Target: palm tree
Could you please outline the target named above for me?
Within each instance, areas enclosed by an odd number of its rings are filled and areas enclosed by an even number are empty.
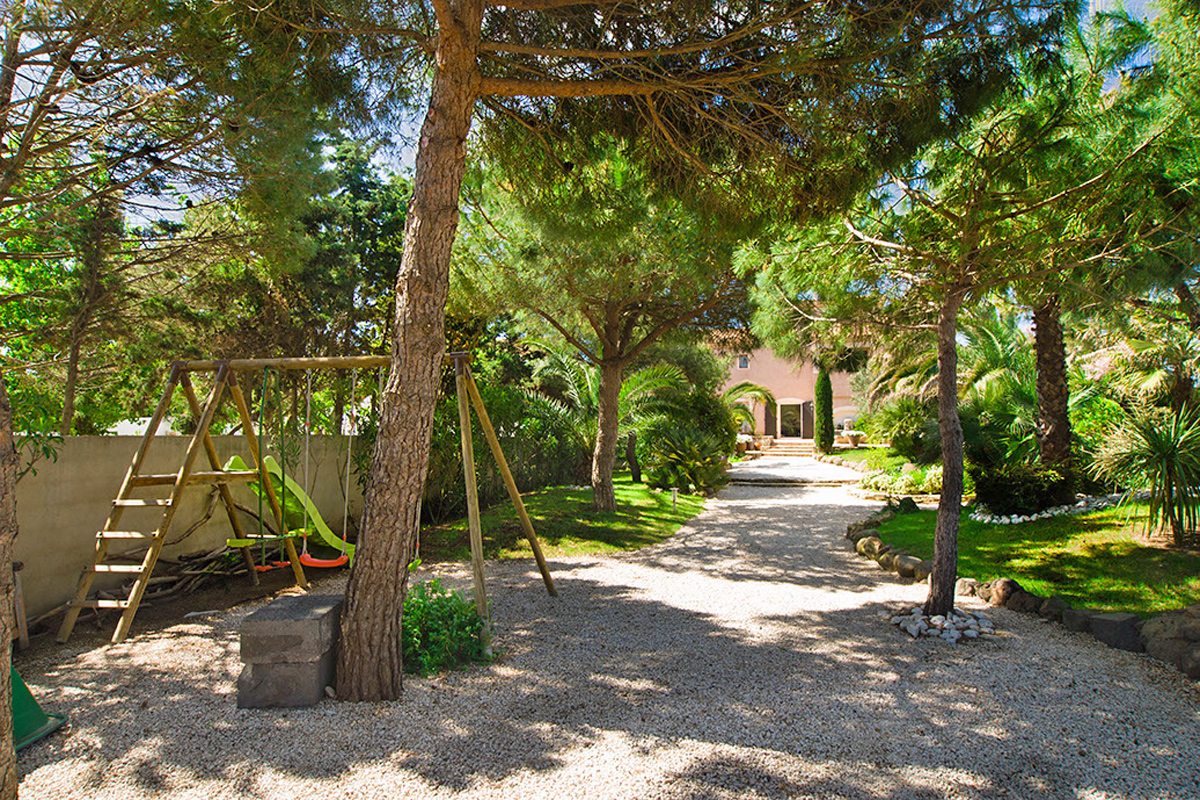
[[[532,397],[557,416],[572,434],[580,446],[593,454],[593,475],[604,466],[597,463],[596,445],[600,413],[600,368],[583,360],[576,352],[537,342],[537,347],[547,353],[535,368],[534,377],[542,380],[544,390],[531,393]],[[628,434],[626,451],[635,482],[640,482],[640,470],[636,456],[636,431],[651,417],[661,410],[656,394],[666,388],[679,388],[686,384],[686,377],[680,368],[662,363],[624,374],[618,396],[618,428]]]
[[[750,403],[760,403],[768,407],[776,402],[772,392],[767,388],[759,384],[749,381],[743,381],[729,387],[723,391],[720,397],[729,409],[734,420],[739,427],[748,423],[752,430],[756,420]]]

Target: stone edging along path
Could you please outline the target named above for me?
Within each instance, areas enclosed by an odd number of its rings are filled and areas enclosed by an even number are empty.
[[[1095,638],[1111,647],[1136,652],[1142,652],[1174,666],[1190,678],[1200,680],[1200,603],[1145,619],[1128,612],[1102,613],[1083,608],[1073,608],[1060,596],[1042,597],[1025,590],[1015,579],[1003,578],[982,583],[970,578],[960,578],[956,585],[956,595],[977,597],[991,605],[1040,616],[1059,623],[1069,630],[1092,634]],[[860,555],[874,560],[884,569],[912,581],[926,581],[932,569],[932,563],[887,545],[879,536],[878,526],[895,518],[897,512],[887,507],[847,526],[846,536]],[[908,498],[900,503],[900,512],[915,511],[917,505]]]

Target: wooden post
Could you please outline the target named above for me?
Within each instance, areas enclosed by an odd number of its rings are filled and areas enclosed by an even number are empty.
[[[483,622],[483,640],[485,651],[490,654],[490,618],[484,571],[483,548],[471,427],[465,376],[466,368],[466,358],[455,358],[456,390],[458,405],[468,512],[468,521],[472,559],[474,596],[478,612]]]
[[[528,514],[502,450],[498,439],[468,366],[465,370],[465,383],[469,396],[478,416],[488,443],[500,471],[509,495],[515,507],[523,529],[528,540],[549,595],[557,597],[557,592],[546,561]]]
[[[224,483],[217,483],[216,486],[222,501],[235,538],[245,539],[246,535],[241,526],[229,487]],[[195,419],[201,418],[202,410],[188,375],[184,373],[181,379],[181,386]],[[219,471],[223,468],[210,433],[207,429],[204,433],[204,446],[211,466],[214,471]],[[253,555],[249,547],[241,548],[252,584],[256,586],[261,583],[256,570]],[[228,382],[231,387],[236,384],[236,373],[230,372]]]
[[[309,588],[305,575],[292,541],[286,534],[283,508],[271,482],[262,460],[257,441],[252,415],[240,385],[235,378],[229,384],[230,392],[241,419],[243,431],[252,459],[253,467],[260,473],[260,490],[264,492],[279,526],[280,534],[283,538],[286,553],[292,567],[297,586],[305,589]]]

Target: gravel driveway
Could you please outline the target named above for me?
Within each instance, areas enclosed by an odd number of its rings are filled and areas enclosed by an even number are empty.
[[[252,607],[142,635],[119,647],[57,652],[23,668],[43,707],[71,713],[71,726],[20,757],[22,798],[33,798],[524,798],[1147,798],[1200,798],[1200,689],[1180,674],[1148,658],[1108,649],[1091,639],[1007,610],[995,610],[999,639],[962,645],[912,640],[880,618],[880,610],[923,599],[926,586],[905,586],[852,553],[840,534],[865,508],[842,487],[737,485],[727,490],[674,539],[630,555],[552,561],[561,597],[548,599],[531,565],[510,562],[488,565],[499,662],[467,672],[408,682],[401,702],[377,704],[323,704],[303,711],[251,711],[236,709],[237,626]]]

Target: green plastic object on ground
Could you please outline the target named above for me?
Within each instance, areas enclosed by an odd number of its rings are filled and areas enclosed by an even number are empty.
[[[11,678],[12,712],[15,750],[19,752],[61,727],[66,721],[66,716],[62,714],[47,713],[43,711],[18,673],[12,668]]]
[[[307,517],[307,531],[324,545],[337,550],[353,560],[356,545],[346,542],[335,534],[324,521],[319,512],[303,488],[289,476],[286,480],[287,492],[284,500],[285,512],[289,530],[293,533],[298,534],[305,529],[305,522]],[[282,472],[277,461],[270,456],[265,456],[263,461],[276,493],[277,498],[281,496],[280,479]],[[241,458],[235,455],[231,457],[225,466],[226,470],[245,470],[250,469]],[[258,482],[250,482],[249,487],[257,493],[259,489]]]

